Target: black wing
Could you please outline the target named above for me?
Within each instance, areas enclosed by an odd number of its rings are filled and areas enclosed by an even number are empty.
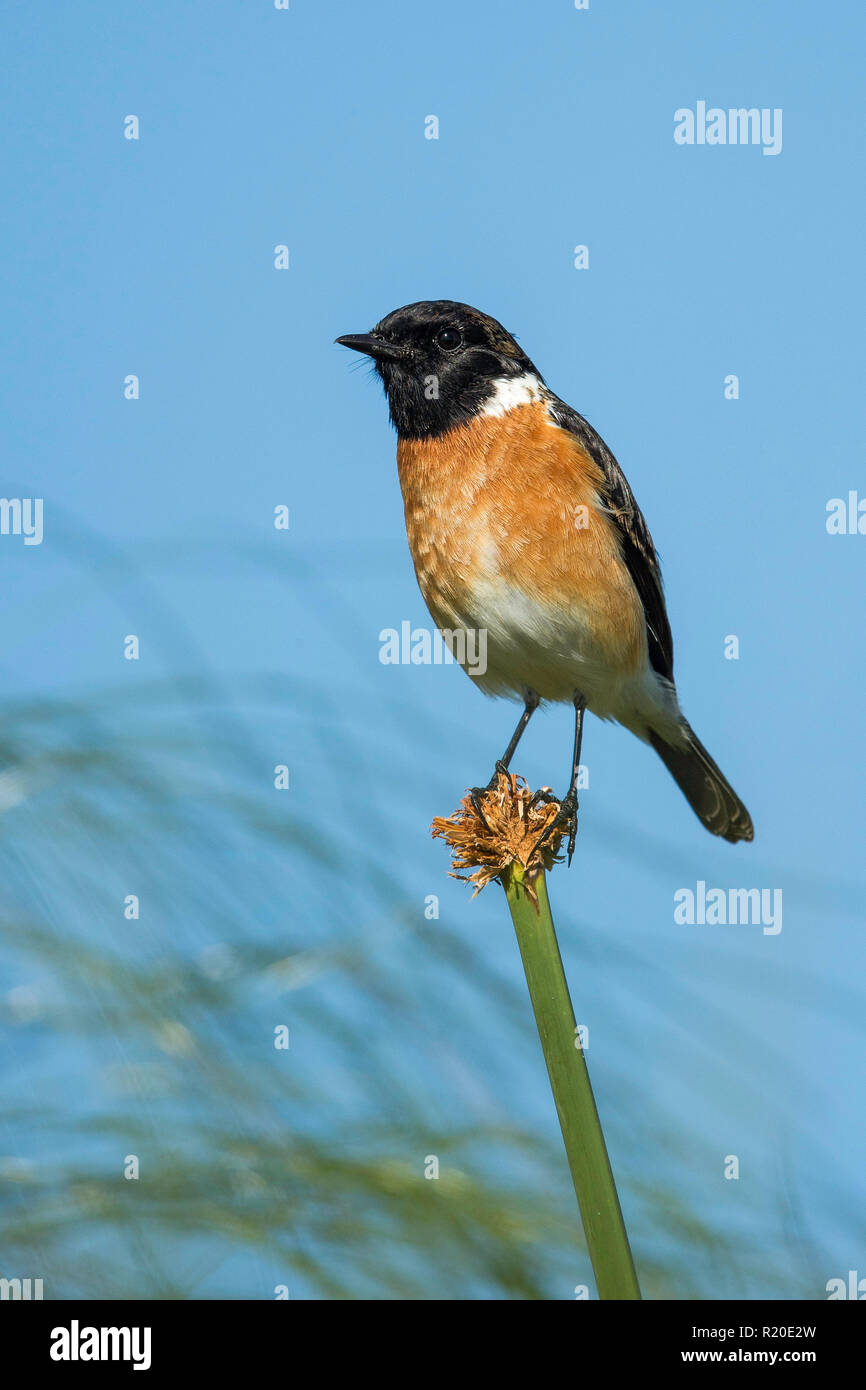
[[[602,500],[618,530],[624,560],[644,608],[650,661],[654,670],[673,682],[673,641],[665,604],[659,561],[649,530],[620,466],[599,435],[580,414],[556,397],[550,412],[558,424],[573,434],[603,473],[605,484]]]

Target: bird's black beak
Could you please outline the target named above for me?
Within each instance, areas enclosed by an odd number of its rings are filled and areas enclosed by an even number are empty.
[[[373,334],[348,334],[337,338],[336,343],[368,355],[377,360],[394,361],[404,360],[408,354],[405,348],[399,345],[387,342]]]

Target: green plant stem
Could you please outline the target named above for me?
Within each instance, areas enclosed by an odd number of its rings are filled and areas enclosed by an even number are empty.
[[[641,1299],[640,1290],[584,1055],[578,1041],[575,1019],[552,919],[543,870],[532,876],[532,887],[537,897],[537,906],[526,893],[524,875],[519,866],[513,866],[502,879],[513,920],[575,1190],[600,1299]]]

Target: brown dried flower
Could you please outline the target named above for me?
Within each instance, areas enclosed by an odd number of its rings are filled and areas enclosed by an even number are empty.
[[[548,788],[534,794],[519,775],[498,773],[495,786],[480,794],[477,808],[469,792],[451,817],[436,817],[431,825],[433,836],[443,838],[453,851],[451,876],[476,884],[473,897],[507,870],[514,869],[524,881],[527,894],[534,902],[536,896],[532,888],[532,877],[541,870],[549,869],[562,857],[558,855],[565,827],[550,828],[560,809],[560,803],[551,797]],[[457,872],[465,869],[474,869],[472,874]]]

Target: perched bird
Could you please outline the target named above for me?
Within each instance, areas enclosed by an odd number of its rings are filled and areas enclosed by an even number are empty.
[[[370,333],[343,335],[336,342],[371,356],[382,380],[398,437],[397,458],[409,544],[421,592],[436,624],[453,647],[454,633],[486,633],[486,664],[468,665],[465,642],[458,659],[485,694],[523,699],[524,711],[496,771],[506,770],[530,718],[541,701],[573,702],[576,714],[571,782],[556,822],[570,825],[569,858],[576,834],[577,788],[584,711],[618,722],[655,748],[707,830],[732,842],[754,838],[750,815],[681,713],[673,678],[673,646],[657,554],[645,521],[617,460],[587,421],[554,394],[514,338],[498,321],[467,305],[445,300],[414,303],[391,312]]]

